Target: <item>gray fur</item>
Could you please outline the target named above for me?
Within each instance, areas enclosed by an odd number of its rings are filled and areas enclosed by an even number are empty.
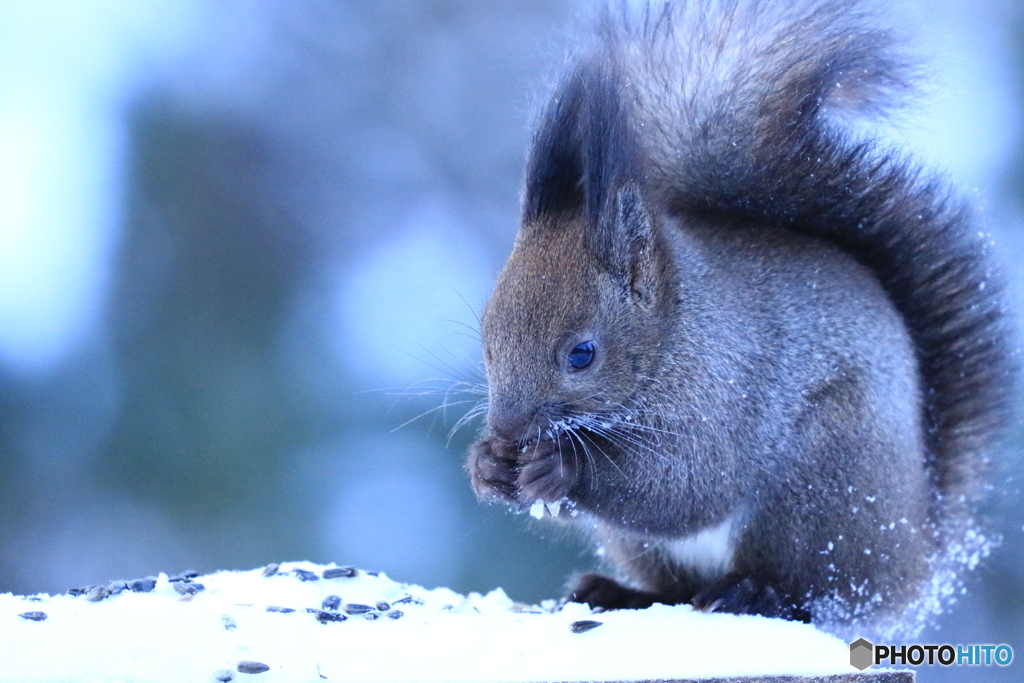
[[[538,123],[528,165],[521,232],[484,313],[482,330],[489,387],[488,423],[467,462],[477,495],[525,508],[538,500],[567,502],[608,551],[622,582],[587,574],[569,598],[611,608],[688,601],[703,609],[850,623],[900,615],[919,596],[944,548],[964,535],[988,449],[1005,421],[1012,372],[999,279],[965,205],[909,161],[890,151],[849,139],[833,114],[876,116],[906,85],[904,60],[861,3],[814,0],[787,2],[706,1],[672,4],[635,14],[622,9],[605,11],[595,38],[574,56]],[[594,365],[575,372],[565,361],[571,348],[588,339],[598,344]],[[729,530],[729,545],[703,542],[716,529]],[[705,546],[728,557],[696,558]]]

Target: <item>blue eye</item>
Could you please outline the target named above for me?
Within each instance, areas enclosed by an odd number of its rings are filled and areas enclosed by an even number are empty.
[[[595,344],[591,341],[585,341],[574,347],[568,354],[568,361],[571,368],[577,370],[581,370],[587,367],[592,363],[595,356]]]

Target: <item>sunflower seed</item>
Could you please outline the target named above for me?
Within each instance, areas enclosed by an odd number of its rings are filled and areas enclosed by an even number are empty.
[[[185,597],[191,597],[204,590],[205,590],[205,586],[200,583],[188,582],[175,582],[173,585],[176,592]]]
[[[424,605],[425,603],[417,598],[410,595],[406,595],[406,596],[398,600],[394,601],[393,605],[403,604],[407,604]]]
[[[323,571],[323,579],[350,578],[357,576],[358,572],[356,568],[349,566],[342,567],[332,568]]]
[[[30,611],[17,615],[22,618],[33,621],[42,621],[47,620],[48,616],[45,612],[39,611]]]
[[[132,592],[149,592],[153,591],[156,585],[156,580],[151,578],[144,579],[140,579],[129,582],[128,587]]]
[[[351,603],[344,606],[344,611],[349,614],[365,614],[374,610],[372,606],[361,604]]]
[[[317,621],[322,624],[326,624],[330,622],[342,622],[348,619],[346,616],[338,612],[318,610],[312,610],[316,615]]]
[[[603,624],[603,622],[588,620],[573,621],[570,628],[571,628],[572,633],[583,633],[594,629]]]
[[[245,660],[238,662],[237,669],[240,673],[255,674],[266,672],[271,668],[268,665],[260,662]]]
[[[91,602],[98,602],[101,600],[105,600],[110,597],[110,590],[105,586],[89,586],[89,590],[85,594],[85,599]]]

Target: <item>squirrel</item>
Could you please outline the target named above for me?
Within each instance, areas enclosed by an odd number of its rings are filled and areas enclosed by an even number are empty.
[[[537,122],[527,163],[520,229],[480,320],[488,400],[486,423],[466,465],[477,497],[549,513],[592,534],[616,576],[582,575],[566,599],[606,610],[690,602],[695,609],[850,626],[905,619],[935,591],[936,576],[984,539],[973,518],[990,454],[1007,423],[1016,366],[999,270],[966,202],[902,151],[870,137],[849,122],[884,116],[912,85],[898,38],[861,1],[835,0],[780,2],[681,0],[639,10],[604,8],[593,36],[570,58]]]

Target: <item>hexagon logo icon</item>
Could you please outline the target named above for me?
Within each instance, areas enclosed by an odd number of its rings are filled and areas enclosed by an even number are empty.
[[[873,644],[864,638],[860,638],[850,644],[850,664],[861,672],[873,664]]]

